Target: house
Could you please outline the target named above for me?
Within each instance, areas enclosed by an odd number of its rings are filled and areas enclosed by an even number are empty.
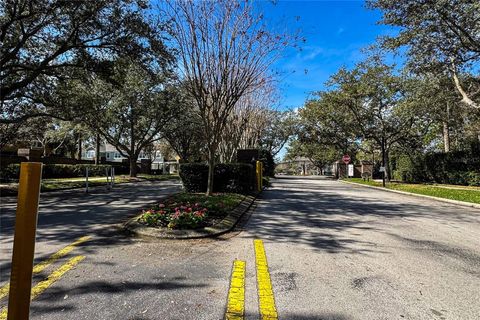
[[[121,153],[112,145],[108,143],[102,143],[100,146],[100,158],[105,158],[106,161],[111,162],[122,162],[127,161],[127,158],[121,155]],[[89,145],[84,148],[82,155],[82,160],[94,160],[96,151],[95,146]],[[163,158],[159,150],[155,151],[155,156],[152,163],[159,163],[163,162]],[[150,157],[146,155],[144,151],[141,151],[139,155],[138,162],[141,162],[142,159],[150,159]]]

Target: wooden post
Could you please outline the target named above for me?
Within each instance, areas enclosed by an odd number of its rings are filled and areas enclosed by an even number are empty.
[[[256,161],[256,169],[257,187],[257,191],[260,192],[262,191],[262,162],[260,161]]]
[[[30,162],[21,163],[15,226],[14,241],[9,294],[8,313],[7,320],[21,319],[29,319],[29,312],[31,289],[36,230],[42,168],[42,163]]]

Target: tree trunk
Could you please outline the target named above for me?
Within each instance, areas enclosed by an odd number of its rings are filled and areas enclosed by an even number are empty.
[[[215,160],[215,152],[213,151],[209,151],[208,168],[208,175],[207,190],[206,194],[207,196],[211,196],[213,193],[214,174]]]
[[[78,138],[78,148],[77,159],[80,160],[82,159],[82,138],[80,135]]]
[[[449,126],[450,110],[450,106],[448,102],[447,101],[446,108],[446,117],[444,121],[442,122],[443,126],[443,132],[444,146],[444,150],[446,153],[450,152],[450,135]]]
[[[130,169],[130,177],[136,177],[137,175],[137,160],[138,156],[132,155],[129,157]]]
[[[443,131],[444,149],[445,153],[451,152],[450,151],[450,137],[449,126],[447,121],[443,121]]]
[[[95,159],[95,165],[101,164],[100,163],[100,136],[98,133],[96,136],[96,142]]]

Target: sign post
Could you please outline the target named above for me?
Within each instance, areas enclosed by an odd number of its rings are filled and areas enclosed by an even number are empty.
[[[15,225],[13,252],[11,271],[7,320],[22,319],[29,319],[29,313],[31,289],[35,241],[36,230],[42,168],[42,163],[32,162],[22,162],[20,169],[20,177],[18,189],[18,195]]]
[[[346,176],[348,177],[347,167],[351,160],[350,156],[347,154],[345,154],[342,158],[342,160],[345,164],[346,169],[345,172]]]

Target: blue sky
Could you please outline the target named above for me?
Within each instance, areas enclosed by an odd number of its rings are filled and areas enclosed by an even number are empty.
[[[267,1],[261,2],[265,16],[269,23],[279,25],[287,25],[290,30],[300,29],[302,36],[306,38],[306,43],[302,45],[302,51],[292,49],[287,52],[285,57],[276,64],[275,68],[283,73],[280,83],[280,92],[283,98],[280,104],[282,108],[293,108],[300,107],[308,97],[311,92],[323,89],[328,78],[342,66],[351,67],[362,58],[361,49],[374,43],[378,36],[390,34],[394,32],[390,27],[376,24],[381,18],[380,12],[367,9],[363,1],[279,1],[274,5]]]

